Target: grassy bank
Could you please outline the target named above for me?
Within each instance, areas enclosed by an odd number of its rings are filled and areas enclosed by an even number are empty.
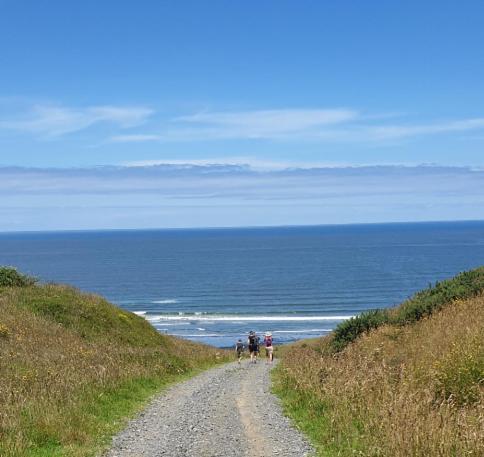
[[[365,325],[357,320],[325,338],[299,343],[283,350],[283,360],[274,375],[276,393],[281,397],[287,411],[316,444],[319,456],[477,456],[484,455],[483,394],[484,384],[484,304],[483,289],[484,267],[437,285],[418,294],[395,309],[385,312],[385,319],[378,314],[362,318]],[[348,328],[364,330],[347,332]],[[345,337],[352,333],[350,341]]]
[[[59,285],[36,285],[31,279],[16,275],[10,271],[0,269],[0,456],[94,456],[108,441],[110,436],[122,427],[125,419],[139,409],[149,398],[163,386],[227,359],[226,353],[212,348],[159,334],[143,318],[117,308],[97,295],[84,294],[73,288]]]

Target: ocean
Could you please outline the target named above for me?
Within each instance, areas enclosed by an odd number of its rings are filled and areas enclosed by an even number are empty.
[[[83,290],[101,294],[117,305],[143,316],[160,332],[221,347],[232,346],[237,338],[246,336],[250,330],[273,333],[275,344],[324,335],[344,319],[368,309],[394,306],[431,283],[484,264],[484,222],[444,222],[265,228],[103,231],[31,233],[0,233],[0,265],[11,265],[42,280],[73,284]]]

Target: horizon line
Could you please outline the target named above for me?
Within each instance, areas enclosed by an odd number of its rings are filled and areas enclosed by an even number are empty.
[[[162,227],[121,228],[63,229],[43,230],[8,230],[6,231],[0,230],[0,235],[17,234],[29,234],[82,233],[109,232],[164,231],[200,231],[205,230],[212,231],[235,230],[279,229],[292,228],[307,228],[330,227],[363,226],[388,225],[429,224],[462,223],[484,223],[484,219],[445,219],[441,220],[407,221],[358,222],[344,223],[308,224],[261,225],[235,226],[211,226],[189,227]]]

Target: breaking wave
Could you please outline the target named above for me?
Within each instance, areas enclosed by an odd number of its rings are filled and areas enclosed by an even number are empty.
[[[268,322],[288,321],[299,322],[320,321],[339,321],[348,319],[354,316],[351,315],[319,316],[299,316],[287,315],[283,316],[279,315],[253,315],[249,316],[233,315],[215,315],[198,313],[194,314],[186,314],[180,313],[175,315],[171,314],[143,315],[149,322],[176,321],[226,321],[247,322],[270,321]]]

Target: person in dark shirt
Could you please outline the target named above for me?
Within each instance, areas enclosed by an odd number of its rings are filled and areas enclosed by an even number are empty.
[[[241,364],[241,360],[243,355],[244,350],[244,346],[241,339],[239,339],[236,343],[235,347],[236,355],[238,362],[239,366]]]
[[[248,342],[248,347],[250,355],[250,358],[252,363],[256,363],[257,361],[257,357],[259,353],[260,339],[253,330],[249,333]]]

